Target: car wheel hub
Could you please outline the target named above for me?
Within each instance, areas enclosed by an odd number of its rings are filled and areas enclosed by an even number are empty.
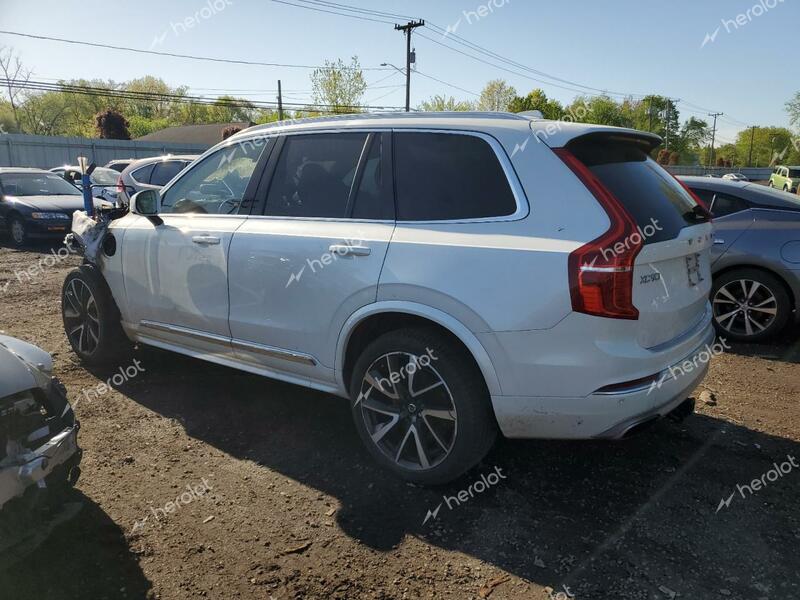
[[[67,335],[73,347],[83,354],[90,355],[96,350],[99,342],[100,326],[99,311],[94,297],[88,286],[83,282],[74,278],[68,285],[62,300],[64,317]]]
[[[364,424],[373,444],[386,456],[400,467],[415,471],[431,469],[444,461],[451,452],[457,435],[457,412],[452,395],[443,377],[429,363],[422,365],[421,357],[405,352],[395,352],[382,355],[369,366],[362,381],[357,402]]]
[[[713,299],[713,308],[715,320],[724,330],[734,334],[748,336],[756,335],[766,330],[777,317],[777,299],[771,290],[763,284],[752,280],[743,279],[730,282],[719,288]]]
[[[12,237],[16,243],[22,243],[24,240],[25,234],[23,225],[18,221],[13,221],[11,228]]]

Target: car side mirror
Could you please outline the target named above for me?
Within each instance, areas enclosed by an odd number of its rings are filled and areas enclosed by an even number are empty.
[[[160,204],[160,193],[156,190],[149,189],[138,192],[131,199],[130,208],[131,212],[138,215],[146,217],[152,222],[157,225],[164,223],[158,216]]]

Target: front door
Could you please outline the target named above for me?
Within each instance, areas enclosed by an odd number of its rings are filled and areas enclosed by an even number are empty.
[[[202,159],[164,190],[159,218],[140,217],[125,230],[122,244],[124,277],[131,322],[144,341],[176,344],[210,354],[230,355],[230,330],[228,326],[228,257],[233,235],[247,220],[243,207],[248,207],[249,186],[265,145],[239,144],[228,145]]]

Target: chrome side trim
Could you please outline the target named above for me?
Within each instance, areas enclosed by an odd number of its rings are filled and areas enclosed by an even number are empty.
[[[314,357],[302,353],[226,337],[179,326],[167,324],[146,320],[141,320],[139,326],[156,331],[184,336],[206,342],[230,346],[236,349],[293,362],[315,366],[319,363]]]
[[[293,362],[315,366],[317,365],[317,360],[312,356],[305,354],[245,341],[232,339],[231,342],[235,350],[237,349]]]
[[[184,336],[207,342],[227,345],[231,345],[231,339],[227,337],[208,333],[188,328],[145,320],[139,322],[139,326],[152,330]]]

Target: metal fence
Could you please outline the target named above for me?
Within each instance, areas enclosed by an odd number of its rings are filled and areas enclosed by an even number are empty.
[[[163,143],[129,140],[114,140],[71,137],[43,136],[22,134],[0,134],[0,167],[5,166],[51,168],[66,164],[77,164],[77,156],[86,156],[100,167],[115,159],[142,158],[167,154],[200,154],[211,146],[203,144]]]
[[[666,167],[669,171],[675,175],[692,175],[696,176],[713,175],[719,177],[728,173],[741,173],[747,177],[752,181],[763,181],[768,180],[773,170],[771,167],[761,168],[717,167],[689,166],[674,165]]]

